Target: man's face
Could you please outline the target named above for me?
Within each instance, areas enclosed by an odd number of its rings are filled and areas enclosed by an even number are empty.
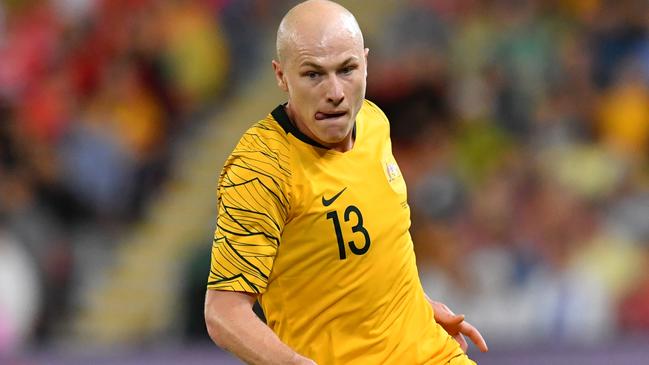
[[[310,39],[306,37],[295,42],[285,57],[281,65],[274,60],[273,64],[280,87],[288,92],[288,114],[302,132],[327,147],[334,148],[348,140],[352,130],[356,116],[362,105],[365,96],[367,69],[367,49],[363,49],[361,41],[343,32],[318,39]]]

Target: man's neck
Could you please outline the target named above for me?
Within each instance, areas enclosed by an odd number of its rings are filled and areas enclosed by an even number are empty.
[[[348,134],[342,141],[335,143],[327,143],[318,139],[310,130],[304,123],[299,123],[291,108],[286,105],[285,108],[289,121],[289,122],[301,132],[308,137],[319,144],[332,150],[340,152],[346,152],[352,149],[354,145],[355,139],[355,125],[353,126],[351,131]]]

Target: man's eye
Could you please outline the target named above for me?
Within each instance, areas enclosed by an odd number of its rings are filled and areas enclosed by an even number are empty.
[[[310,71],[305,74],[309,79],[315,79],[320,75],[316,72]]]
[[[352,72],[354,68],[352,67],[346,67],[341,70],[341,73],[347,75],[351,74],[351,72]]]

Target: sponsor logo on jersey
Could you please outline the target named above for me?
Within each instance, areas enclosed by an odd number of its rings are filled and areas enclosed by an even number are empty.
[[[401,176],[401,174],[397,164],[394,162],[388,162],[386,165],[386,174],[389,182],[391,182]]]

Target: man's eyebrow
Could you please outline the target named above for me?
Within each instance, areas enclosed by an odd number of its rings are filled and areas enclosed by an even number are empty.
[[[310,61],[306,61],[302,63],[301,62],[300,67],[309,67],[319,70],[325,69],[320,65]]]
[[[302,63],[301,62],[300,67],[309,67],[313,68],[317,70],[323,70],[324,68],[323,66],[310,61],[306,61]],[[341,63],[340,65],[344,67],[345,66],[351,63],[357,62],[359,58],[355,56],[351,56]]]
[[[348,58],[340,65],[344,66],[349,64],[350,63],[356,62],[358,59],[358,57],[354,56],[352,56]]]

